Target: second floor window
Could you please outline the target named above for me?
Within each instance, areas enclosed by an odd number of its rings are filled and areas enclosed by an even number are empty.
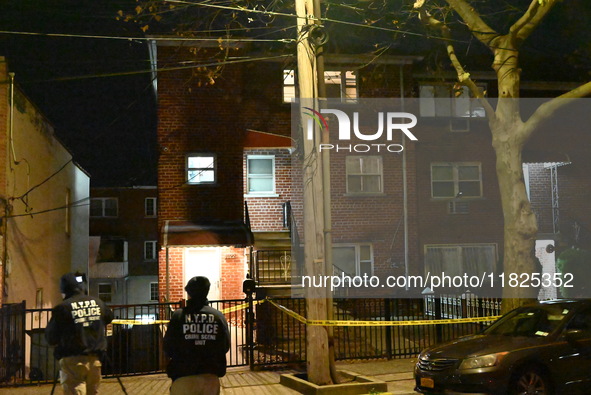
[[[353,71],[341,70],[328,70],[324,72],[324,80],[327,98],[332,98],[341,99],[342,102],[356,102],[358,98],[357,77]],[[283,99],[287,104],[297,97],[297,85],[295,71],[293,70],[284,70],[283,76],[284,84]]]
[[[144,260],[149,261],[153,261],[157,259],[157,242],[155,241],[145,241],[144,244]]]
[[[347,193],[356,194],[383,193],[383,187],[382,156],[347,156],[346,161],[346,173]]]
[[[98,286],[98,296],[102,301],[106,303],[110,303],[112,300],[112,285],[109,283],[99,283]]]
[[[192,154],[187,156],[187,184],[211,184],[216,182],[216,175],[215,156],[212,154]]]
[[[275,193],[275,158],[271,155],[249,155],[247,158],[247,194],[270,194]]]
[[[90,198],[90,217],[118,217],[118,198]]]
[[[459,162],[457,163],[431,163],[432,198],[477,198],[482,197],[481,163]]]
[[[424,117],[463,117],[472,118],[485,116],[484,108],[480,104],[478,100],[474,99],[468,87],[464,86],[455,86],[451,84],[420,84],[420,115]],[[483,85],[478,88],[484,92],[486,87]]]
[[[145,216],[148,217],[156,217],[157,213],[157,198],[153,197],[150,197],[145,199]]]

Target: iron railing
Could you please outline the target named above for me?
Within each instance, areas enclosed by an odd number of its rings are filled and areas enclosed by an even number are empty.
[[[210,302],[211,306],[224,312],[230,327],[232,346],[227,356],[228,367],[241,366],[262,367],[274,365],[300,363],[306,361],[306,325],[293,314],[288,314],[265,300],[236,299]],[[107,376],[123,376],[160,373],[165,370],[166,362],[162,344],[167,322],[173,312],[181,303],[111,306],[118,321],[108,329],[109,344],[103,372]],[[53,381],[57,373],[57,365],[53,357],[53,350],[45,342],[44,329],[51,316],[50,309],[26,309],[24,304],[3,307],[0,311],[0,344],[2,385],[18,385]],[[480,331],[490,323],[466,323],[433,325],[381,326],[334,326],[334,349],[336,360],[410,357],[417,355],[421,350],[430,345]],[[452,318],[490,316],[499,315],[499,300],[485,300],[474,297],[455,296],[435,297],[430,295],[422,299],[354,299],[334,298],[333,303],[334,319],[352,321],[406,321],[439,319],[445,316]],[[274,302],[301,316],[306,317],[306,300],[301,298],[276,298]]]

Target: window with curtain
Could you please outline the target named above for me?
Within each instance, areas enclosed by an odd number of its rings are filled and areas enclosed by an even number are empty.
[[[468,244],[464,245],[429,245],[425,246],[425,273],[429,273],[432,275],[440,275],[444,272],[447,276],[463,276],[465,272],[469,276],[480,276],[484,273],[490,273],[495,272],[497,257],[497,248],[495,244]]]

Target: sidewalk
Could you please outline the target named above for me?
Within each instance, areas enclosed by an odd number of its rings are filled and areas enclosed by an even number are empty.
[[[414,365],[414,359],[397,359],[388,361],[383,360],[377,361],[338,362],[336,367],[340,370],[345,370],[372,377],[379,380],[387,382],[389,393],[399,395],[406,395],[417,394],[413,391],[414,383],[412,376],[412,372]],[[226,395],[277,394],[299,394],[296,392],[279,384],[280,375],[284,373],[293,373],[295,370],[269,371],[251,371],[246,368],[231,368],[222,380],[222,394]],[[122,377],[121,380],[129,395],[169,395],[170,380],[164,374],[139,376]],[[19,387],[0,388],[0,394],[21,395],[49,395],[52,389],[52,385],[47,385]],[[102,381],[100,394],[106,395],[117,394],[123,394],[117,379],[110,378]],[[61,389],[58,385],[54,393],[61,394]]]

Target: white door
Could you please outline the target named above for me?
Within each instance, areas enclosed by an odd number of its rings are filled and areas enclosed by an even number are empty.
[[[208,278],[211,284],[210,291],[208,295],[208,300],[219,300],[221,295],[220,289],[221,279],[220,273],[221,257],[220,250],[217,248],[185,248],[184,281],[185,285],[192,277],[199,276],[203,276]]]

